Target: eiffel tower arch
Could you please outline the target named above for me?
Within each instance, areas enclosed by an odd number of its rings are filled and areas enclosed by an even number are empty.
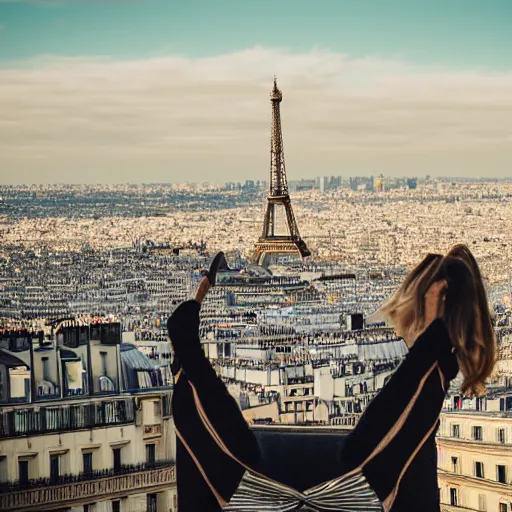
[[[255,246],[253,261],[258,264],[265,265],[271,255],[298,254],[303,258],[311,254],[305,242],[300,236],[299,229],[293,211],[288,189],[285,165],[283,142],[280,114],[280,104],[282,100],[282,92],[278,89],[276,78],[270,94],[272,110],[272,123],[270,161],[270,183],[262,234]],[[280,215],[285,217],[281,219],[288,230],[288,234],[278,233],[278,224]]]

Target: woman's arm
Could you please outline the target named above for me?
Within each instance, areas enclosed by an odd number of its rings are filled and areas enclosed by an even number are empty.
[[[407,408],[416,401],[424,386],[429,375],[434,372],[433,367],[437,362],[439,354],[443,352],[442,347],[447,347],[451,345],[446,328],[443,321],[439,319],[434,321],[418,339],[387,383],[368,405],[358,422],[347,438],[347,450],[355,453],[349,458],[357,464],[362,463],[373,451],[390,430]]]
[[[394,492],[404,473],[417,452],[436,429],[439,415],[445,395],[446,384],[455,374],[445,375],[441,372],[439,362],[446,368],[446,360],[451,360],[452,366],[457,364],[451,350],[452,346],[444,322],[437,318],[418,339],[392,377],[386,385],[370,403],[354,429],[347,437],[342,453],[343,462],[351,468],[362,466],[367,478],[381,500],[388,499]]]

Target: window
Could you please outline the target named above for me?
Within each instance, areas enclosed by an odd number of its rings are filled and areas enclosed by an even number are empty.
[[[100,351],[101,365],[101,375],[106,376],[108,376],[107,369],[107,352],[102,351],[101,353]]]
[[[120,512],[121,507],[120,506],[120,501],[118,500],[116,501],[112,501],[112,512]]]
[[[484,478],[484,467],[482,462],[475,462],[475,476],[479,478]]]
[[[498,430],[498,442],[502,444],[505,444],[505,429],[501,428],[499,429]]]
[[[487,511],[486,502],[486,495],[482,494],[479,494],[478,497],[479,509],[477,510],[485,512]]]
[[[147,444],[146,447],[146,463],[149,465],[154,465],[155,461],[156,449],[156,445],[154,444]]]
[[[110,402],[102,402],[103,409],[103,413],[106,424],[117,424],[126,421],[127,416],[126,411],[126,405],[124,401],[117,400]],[[113,392],[114,388],[110,380],[111,387],[110,388]]]
[[[87,452],[89,453],[83,453],[83,472],[88,475],[92,474],[93,470],[93,462],[92,460],[93,456],[92,452]]]
[[[49,358],[47,357],[42,357],[42,364],[43,376],[43,380],[48,381],[50,380],[49,375]]]
[[[507,504],[505,503],[500,503],[499,506],[499,512],[507,512],[508,508],[507,509]]]
[[[4,396],[6,393],[6,385],[5,385],[3,372],[0,372],[0,397],[4,398],[8,398],[5,396]]]
[[[473,439],[477,441],[482,441],[483,437],[482,432],[482,427],[480,426],[474,426],[473,429]]]
[[[49,430],[69,429],[69,407],[58,406],[60,407],[49,407],[45,408],[44,415],[45,413],[46,429]]]
[[[157,512],[157,495],[155,494],[148,494],[147,497],[147,512]]]
[[[5,482],[9,480],[8,475],[7,457],[5,456],[0,456],[0,482]],[[2,432],[2,427],[0,427],[0,436]]]
[[[450,504],[453,506],[458,506],[458,493],[456,488],[450,488]]]
[[[75,429],[82,428],[93,425],[93,420],[89,403],[86,407],[83,403],[82,405],[73,405],[69,407],[70,415],[70,429]]]
[[[452,467],[453,474],[454,473],[458,473],[458,457],[451,457]]]
[[[15,410],[12,414],[14,425],[12,430],[16,433],[21,433],[25,434],[34,433],[41,433],[41,418],[42,414],[38,411],[34,411],[33,409],[28,409],[26,410]]]
[[[504,465],[497,465],[497,481],[501,483],[507,483],[506,478],[506,466]]]
[[[113,465],[114,471],[119,471],[121,468],[121,448],[114,448],[113,451]]]
[[[452,437],[459,438],[460,436],[460,427],[457,423],[457,425],[452,425]]]
[[[50,480],[52,484],[58,483],[60,475],[60,455],[50,455]]]
[[[27,484],[29,479],[29,475],[28,460],[19,460],[18,463],[18,478],[20,483],[23,484]]]

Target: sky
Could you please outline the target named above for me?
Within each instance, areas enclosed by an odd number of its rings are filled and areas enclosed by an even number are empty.
[[[453,176],[478,177],[511,177],[512,169],[512,2],[507,0],[307,0],[17,0],[0,0],[0,184],[26,183],[219,182],[269,178],[270,94],[274,73],[283,92],[281,112],[288,180],[324,175]]]

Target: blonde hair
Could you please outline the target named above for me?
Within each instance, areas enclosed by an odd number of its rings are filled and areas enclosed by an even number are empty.
[[[466,245],[455,245],[445,257],[438,254],[428,254],[418,266],[412,270],[394,295],[380,310],[387,316],[391,323],[404,338],[414,339],[426,328],[425,321],[425,295],[433,283],[444,279],[449,283],[445,293],[444,310],[442,315],[455,351],[459,366],[464,378],[461,388],[462,393],[468,395],[482,395],[487,393],[485,382],[492,372],[496,361],[496,341],[483,280],[477,262]]]

